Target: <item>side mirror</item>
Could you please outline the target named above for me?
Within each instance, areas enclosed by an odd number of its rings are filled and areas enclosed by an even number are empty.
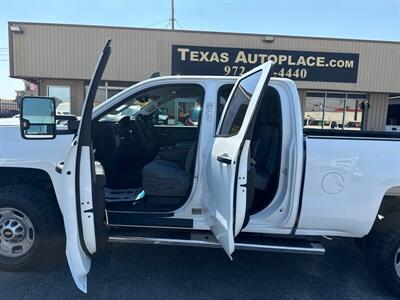
[[[20,120],[21,136],[26,139],[53,139],[56,134],[56,118],[55,113],[56,109],[55,100],[54,98],[42,97],[34,97],[28,96],[21,99]]]
[[[335,122],[331,122],[331,129],[334,129],[338,127],[337,123]]]

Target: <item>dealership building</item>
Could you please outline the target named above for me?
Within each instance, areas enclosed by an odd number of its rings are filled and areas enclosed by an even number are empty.
[[[10,76],[23,79],[38,86],[37,91],[40,95],[57,97],[62,103],[58,110],[79,114],[99,53],[107,39],[112,38],[112,54],[98,90],[96,103],[104,101],[130,85],[148,78],[157,73],[161,75],[240,75],[269,59],[275,62],[274,76],[290,78],[296,82],[306,125],[329,126],[333,122],[340,128],[375,130],[394,130],[400,123],[400,42],[340,39],[254,34],[229,33],[98,26],[9,22],[8,27],[9,34]]]

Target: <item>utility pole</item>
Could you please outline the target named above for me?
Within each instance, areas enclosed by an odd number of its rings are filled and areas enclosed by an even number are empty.
[[[175,30],[175,20],[176,22],[174,15],[174,0],[171,0],[171,20],[172,30]]]

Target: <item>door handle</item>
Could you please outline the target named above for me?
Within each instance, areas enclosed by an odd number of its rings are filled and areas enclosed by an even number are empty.
[[[217,157],[217,160],[220,162],[227,164],[231,164],[232,161],[230,157],[229,159],[229,157],[224,155],[221,155]]]

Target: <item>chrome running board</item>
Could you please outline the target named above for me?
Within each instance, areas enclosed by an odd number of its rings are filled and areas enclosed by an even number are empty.
[[[239,250],[268,251],[267,252],[293,253],[302,254],[311,254],[322,255],[326,252],[324,248],[319,242],[310,242],[303,240],[295,240],[285,239],[285,243],[279,242],[284,239],[273,239],[263,238],[256,243],[240,242],[235,243],[235,248]],[[208,235],[207,235],[206,239],[197,238],[187,239],[179,239],[163,238],[147,237],[125,236],[110,236],[107,241],[114,243],[123,243],[146,244],[161,245],[184,246],[204,247],[213,248],[221,248],[220,244]]]

